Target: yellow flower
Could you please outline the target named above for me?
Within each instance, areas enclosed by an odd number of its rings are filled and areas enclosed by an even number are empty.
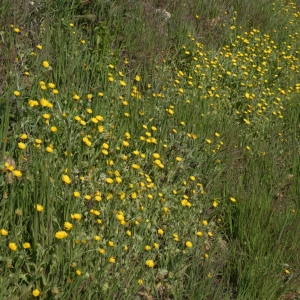
[[[78,221],[80,221],[82,217],[81,214],[75,213],[76,214],[71,214],[71,218],[74,219]]]
[[[17,245],[15,243],[11,242],[10,244],[9,242],[9,246],[10,250],[15,251],[17,250]]]
[[[188,248],[192,248],[193,246],[193,245],[189,240],[188,242],[187,240],[186,245]]]
[[[43,206],[39,204],[38,203],[35,207],[38,212],[42,212],[43,210]]]
[[[71,230],[73,226],[72,225],[70,222],[65,222],[64,224],[64,228],[67,230]]]
[[[111,256],[109,259],[110,264],[111,263],[115,263],[115,257]]]
[[[71,180],[69,176],[67,175],[62,175],[62,179],[66,184],[70,184],[71,182]]]
[[[42,65],[44,66],[42,67],[48,68],[49,66],[49,62],[47,61],[43,61]]]
[[[18,91],[14,91],[14,95],[18,97],[19,96],[22,94]]]
[[[48,114],[43,114],[43,118],[46,119],[50,119],[50,115]]]
[[[236,199],[232,197],[230,197],[230,199],[232,202],[236,202]]]
[[[18,143],[18,148],[22,149],[22,150],[26,149],[26,144],[25,144],[21,142]]]
[[[248,125],[252,124],[251,123],[249,120],[245,119],[243,119],[246,124]]]
[[[37,49],[42,50],[42,45],[38,44],[36,47]]]
[[[13,173],[14,176],[18,177],[22,177],[22,172],[18,170],[14,170]]]
[[[56,231],[55,237],[58,239],[63,239],[67,237],[68,235],[68,233],[64,231],[58,231],[57,233]]]
[[[23,134],[19,137],[24,140],[28,138],[27,134]]]
[[[195,234],[200,237],[204,235],[203,234],[201,231],[199,231]]]
[[[80,193],[78,191],[74,191],[73,195],[75,195],[73,196],[77,198],[80,197]]]
[[[14,28],[14,32],[16,33],[20,33],[20,29],[18,28]]]
[[[128,147],[129,146],[129,142],[125,141],[123,141],[123,146]]]
[[[110,247],[114,247],[114,242],[110,241],[109,240],[108,244]]]
[[[30,243],[26,242],[23,244],[23,248],[25,249],[29,249],[31,247]]]
[[[100,247],[99,252],[100,254],[104,254],[105,253],[105,249],[101,248]]]
[[[46,150],[48,153],[52,153],[53,152],[53,148],[49,146],[47,148],[46,146]]]
[[[159,235],[163,235],[164,233],[165,232],[161,229],[157,229],[159,230],[157,231]]]
[[[4,229],[2,229],[1,228],[0,233],[2,236],[7,236],[8,235],[8,231]]]
[[[146,263],[145,263],[149,268],[153,268],[155,266],[155,262],[152,260],[146,260]]]
[[[176,157],[176,159],[178,162],[182,161],[182,158],[180,157]]]
[[[106,183],[111,184],[115,181],[111,178],[106,178]]]
[[[209,223],[205,220],[202,222],[204,226],[207,226],[208,224]]]
[[[38,297],[40,295],[40,291],[38,289],[34,289],[32,292],[32,294],[34,297]]]
[[[146,245],[145,248],[146,251],[150,251],[151,249],[152,248],[148,245]]]
[[[82,274],[83,273],[79,270],[76,270],[76,275],[81,276]]]
[[[57,127],[55,126],[53,126],[50,128],[52,132],[57,132]]]

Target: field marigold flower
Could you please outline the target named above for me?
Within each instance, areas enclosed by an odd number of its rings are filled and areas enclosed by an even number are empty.
[[[10,244],[9,242],[9,246],[10,250],[15,251],[17,250],[17,245],[15,243],[11,242]]]
[[[18,91],[14,91],[14,95],[18,97],[22,94]]]
[[[62,179],[66,184],[70,184],[71,182],[71,180],[69,176],[67,175],[62,175]]]
[[[31,247],[30,243],[26,242],[23,244],[23,248],[25,249],[29,249]]]
[[[65,231],[58,231],[57,233],[56,231],[55,237],[58,239],[63,239],[67,237],[68,235],[69,234]]]
[[[157,229],[159,230],[157,231],[159,235],[163,235],[164,233],[165,232],[161,229]]]
[[[42,65],[44,66],[42,67],[49,68],[49,62],[47,61],[43,61]]]
[[[18,170],[14,170],[13,173],[13,175],[20,178],[21,176],[22,178],[22,172]]]
[[[22,134],[20,137],[21,139],[26,140],[28,138],[27,134]]]
[[[152,260],[146,260],[146,263],[145,263],[149,268],[153,268],[155,266],[155,262]]]
[[[235,203],[236,201],[236,199],[232,197],[230,197],[230,201],[231,201]]]
[[[113,256],[109,258],[109,262],[111,263],[115,263],[115,256],[114,258]]]
[[[39,204],[38,203],[35,207],[38,212],[42,212],[43,210],[43,206]]]
[[[186,245],[188,248],[192,248],[193,246],[193,245],[189,240],[188,242],[187,240]]]
[[[115,181],[111,178],[106,178],[106,183],[111,184]]]
[[[1,228],[0,233],[2,236],[7,236],[8,235],[8,231],[4,229],[2,229]]]
[[[64,224],[64,228],[67,230],[71,230],[73,226],[70,222],[65,222]]]
[[[40,295],[40,291],[38,289],[34,289],[32,292],[32,294],[34,297],[38,297]]]
[[[18,148],[22,149],[22,150],[26,149],[26,144],[22,143],[24,142],[19,142],[18,144]]]
[[[80,193],[78,191],[74,191],[73,195],[75,195],[73,196],[77,198],[80,197]]]

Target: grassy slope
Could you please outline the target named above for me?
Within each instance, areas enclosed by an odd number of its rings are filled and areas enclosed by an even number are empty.
[[[196,1],[188,1],[124,2],[107,1],[98,3],[59,1],[46,5],[41,1],[1,6],[1,53],[3,69],[1,76],[1,146],[3,172],[0,186],[2,193],[0,227],[9,231],[7,236],[1,236],[1,298],[30,298],[33,289],[40,289],[40,299],[70,299],[75,290],[83,298],[136,299],[279,299],[299,297],[299,234],[299,131],[298,38],[299,24],[296,4],[286,1]],[[68,237],[61,241],[55,238],[55,232],[63,229],[67,220],[73,224]],[[27,100],[46,98],[54,107],[30,107]],[[24,176],[15,179],[5,162],[13,165],[9,156]],[[110,185],[100,179],[122,177],[122,183]],[[25,150],[19,149],[20,135],[28,134]],[[171,11],[171,17],[167,22],[156,8]],[[153,153],[160,154],[163,168],[153,162]],[[91,117],[99,115],[105,118],[95,126]],[[68,185],[61,180],[62,174],[70,176],[72,183]],[[60,94],[55,95],[47,83],[54,83]],[[8,247],[9,242],[15,242],[19,250],[11,251]],[[90,148],[81,140],[86,136],[93,142]],[[145,266],[145,260],[154,260],[154,269]],[[81,213],[81,221],[70,218],[73,213]],[[184,194],[192,207],[181,205]],[[31,249],[22,249],[23,242],[30,242]],[[108,157],[102,152],[106,143],[109,147]],[[43,213],[34,209],[38,203],[43,206]],[[43,68],[42,61],[49,61],[50,68]],[[49,125],[44,117],[44,113],[50,114]],[[54,153],[47,153],[47,147],[52,145]],[[74,190],[81,193],[80,198],[74,198]],[[74,120],[78,115],[87,125]],[[96,201],[97,192],[101,193],[102,201]],[[134,149],[146,157],[133,155]],[[98,253],[99,248],[106,250],[104,256]],[[192,241],[193,248],[186,247],[187,241]],[[21,92],[21,97],[13,96],[16,90]],[[54,133],[50,126],[56,126],[58,131]],[[91,196],[92,201],[86,201],[85,195]],[[75,94],[81,97],[78,101],[73,99]],[[164,235],[158,234],[158,229],[163,229]],[[149,140],[149,133],[157,142]],[[138,164],[140,171],[131,167]],[[107,245],[113,240],[114,248]],[[37,138],[43,141],[38,147]],[[184,158],[179,163],[175,157]],[[147,187],[152,180],[154,187]],[[147,244],[152,250],[145,251]],[[86,109],[94,111],[91,116]],[[133,193],[138,195],[133,202]],[[116,263],[109,261],[114,256]]]

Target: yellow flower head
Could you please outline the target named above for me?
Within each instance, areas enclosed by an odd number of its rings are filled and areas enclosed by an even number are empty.
[[[57,233],[56,231],[55,237],[58,239],[63,239],[67,237],[68,235],[68,233],[64,231],[58,231]]]

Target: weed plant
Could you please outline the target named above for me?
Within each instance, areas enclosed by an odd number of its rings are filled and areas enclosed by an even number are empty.
[[[297,2],[280,0],[268,1],[210,1],[206,0],[164,1],[86,1],[25,1],[3,1],[0,10],[0,49],[1,53],[0,86],[0,206],[0,299],[250,299],[300,299],[299,230],[300,162],[299,52],[300,12]]]

